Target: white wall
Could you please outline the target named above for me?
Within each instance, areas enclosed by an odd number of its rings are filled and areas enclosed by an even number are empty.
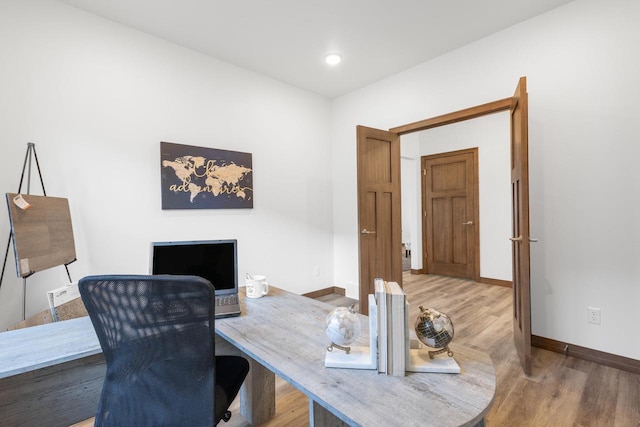
[[[635,169],[640,151],[637,95],[640,91],[640,61],[636,44],[640,37],[640,2],[633,0],[578,0],[550,12],[335,100],[332,109],[334,242],[335,282],[348,285],[348,295],[356,296],[358,279],[355,128],[358,124],[385,129],[511,96],[520,75],[528,78],[529,106],[531,234],[541,241],[531,246],[532,325],[533,334],[640,360],[640,343],[629,324],[635,319],[640,298],[639,273],[640,204],[639,179]],[[587,305],[602,309],[602,324],[598,326],[587,323]]]
[[[160,240],[238,238],[240,283],[246,272],[266,274],[272,284],[300,293],[333,286],[331,170],[329,140],[330,103],[325,99],[51,1],[3,0],[0,4],[0,144],[0,191],[16,192],[28,141],[35,142],[48,196],[67,197],[70,203],[78,261],[68,266],[74,281],[88,274],[115,273],[148,273],[149,242]],[[255,200],[253,210],[161,210],[159,141],[249,152],[253,154]],[[22,280],[16,277],[12,249],[0,292],[0,330],[22,319]],[[46,291],[68,282],[63,266],[40,272],[27,279],[27,316],[47,308]],[[0,210],[0,239],[7,239],[10,233],[7,208]],[[31,193],[41,194],[35,171]]]
[[[420,167],[420,147],[419,132],[401,137],[401,200],[402,222],[402,242],[409,245],[407,248],[411,250],[411,269],[422,269],[422,260],[420,254],[422,250],[422,239],[420,218],[421,206]]]

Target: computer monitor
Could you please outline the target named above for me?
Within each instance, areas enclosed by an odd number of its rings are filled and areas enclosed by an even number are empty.
[[[150,274],[192,275],[200,276],[210,281],[215,289],[216,297],[223,295],[237,294],[238,289],[237,256],[237,240],[227,240],[178,241],[160,242],[151,242]]]

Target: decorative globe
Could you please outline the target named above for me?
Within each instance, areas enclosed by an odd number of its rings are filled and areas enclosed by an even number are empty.
[[[360,320],[354,310],[353,304],[351,307],[339,307],[332,310],[327,316],[325,322],[325,331],[327,336],[331,341],[331,345],[327,348],[330,352],[335,347],[339,348],[349,353],[350,349],[349,345],[357,339],[361,331],[361,327]]]
[[[452,321],[446,314],[432,308],[425,309],[420,305],[420,313],[416,319],[415,326],[415,331],[418,338],[422,343],[429,347],[441,350],[433,352],[429,352],[430,357],[442,353],[447,352],[450,357],[454,354],[449,350],[448,345],[452,340],[454,335],[454,329]]]

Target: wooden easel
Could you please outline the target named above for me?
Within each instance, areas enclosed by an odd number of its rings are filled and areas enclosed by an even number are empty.
[[[30,194],[32,166],[32,159],[35,159],[35,162],[43,193],[46,197],[46,192],[38,159],[34,143],[30,142],[27,145],[27,149],[23,165],[19,186],[17,193],[21,193],[26,171],[27,182],[26,193],[23,194]],[[14,233],[10,232],[6,248],[2,271],[0,275],[0,288],[2,284],[12,238]],[[22,312],[23,316],[23,321],[26,317],[26,281],[27,277],[23,277],[23,308]],[[72,281],[67,264],[64,264],[70,283]]]

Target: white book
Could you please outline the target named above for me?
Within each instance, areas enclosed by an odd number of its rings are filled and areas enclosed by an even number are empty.
[[[386,322],[387,326],[386,333],[387,358],[386,369],[386,374],[391,376],[391,363],[392,357],[391,336],[392,330],[391,295],[388,281],[383,282],[385,286],[386,308]]]
[[[406,295],[403,289],[395,282],[388,282],[390,301],[388,308],[388,313],[390,322],[390,326],[388,332],[388,342],[389,348],[388,352],[389,366],[387,373],[394,376],[405,376],[406,358],[407,334]]]
[[[377,337],[378,359],[378,373],[387,373],[387,353],[388,349],[387,338],[387,297],[386,284],[384,280],[380,278],[376,278],[374,281],[375,296],[377,307]]]
[[[373,369],[377,369],[378,351],[378,311],[374,293],[368,295],[369,309],[369,332],[370,350],[374,364]]]

